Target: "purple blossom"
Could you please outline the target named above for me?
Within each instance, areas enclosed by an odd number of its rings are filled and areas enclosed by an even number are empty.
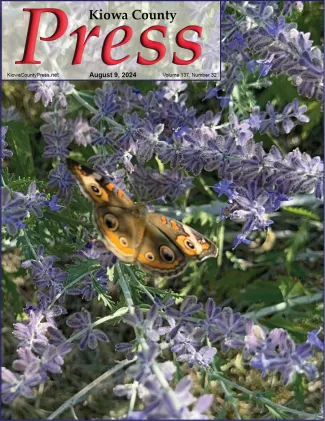
[[[46,145],[44,151],[43,157],[48,158],[59,158],[61,159],[69,157],[69,152],[68,147],[72,141],[72,137],[73,133],[71,129],[67,127],[62,126],[55,128],[52,132],[48,131],[43,131],[43,136],[46,142]]]
[[[43,215],[42,209],[47,206],[46,194],[42,193],[36,192],[37,187],[36,186],[36,182],[33,182],[29,185],[27,195],[25,195],[19,192],[14,192],[13,197],[19,199],[23,199],[26,210],[32,213],[39,218]]]
[[[32,268],[32,276],[37,286],[42,289],[47,289],[50,293],[50,297],[43,300],[43,308],[45,309],[48,307],[45,304],[47,300],[51,301],[55,296],[63,291],[64,285],[64,281],[67,279],[68,275],[67,273],[58,268],[53,266],[58,259],[56,256],[44,256],[44,247],[40,245],[38,252],[38,260],[30,260],[23,262],[22,267],[25,268]]]
[[[158,419],[162,420],[167,419],[196,419],[208,419],[204,413],[208,410],[212,403],[213,399],[213,395],[204,395],[197,399],[191,394],[192,382],[190,376],[186,376],[182,378],[173,391],[169,392],[161,388],[161,386],[154,377],[149,375],[143,382],[143,388],[142,399],[146,406],[142,411],[134,411],[128,414],[128,419],[139,420],[148,419]]]
[[[67,203],[71,200],[72,193],[72,189],[75,184],[75,179],[67,168],[65,164],[60,163],[57,168],[53,169],[49,172],[49,177],[50,181],[47,186],[51,188],[54,187],[59,187],[58,196],[61,198]]]
[[[55,97],[55,103],[61,105],[62,109],[66,109],[68,104],[67,105],[67,100],[66,95],[71,95],[74,89],[74,85],[71,84],[67,81],[61,81],[59,82],[58,91]]]
[[[192,316],[195,313],[199,312],[202,308],[202,304],[197,302],[197,297],[195,296],[189,296],[185,297],[181,304],[180,309],[179,311],[174,309],[173,308],[168,306],[167,309],[167,314],[174,317],[185,318]]]
[[[184,194],[192,185],[193,177],[185,177],[181,171],[175,171],[165,170],[162,174],[150,168],[142,167],[135,167],[135,171],[130,176],[131,183],[134,188],[143,201],[147,199],[151,199],[164,197],[168,197],[173,201]]]
[[[226,307],[222,311],[217,313],[213,320],[210,321],[209,325],[210,329],[209,338],[212,343],[221,341],[221,348],[223,352],[227,352],[231,348],[242,348],[244,344],[243,337],[246,332],[246,322],[244,318],[238,313],[234,313],[231,308]]]
[[[200,347],[205,334],[205,329],[201,327],[194,327],[187,324],[183,324],[178,327],[176,335],[172,334],[175,332],[171,332],[170,335],[174,343],[171,347],[171,351],[179,355],[190,354],[194,355],[196,353],[196,349]]]
[[[12,401],[17,397],[21,395],[27,398],[33,398],[36,396],[36,392],[33,388],[46,381],[46,377],[39,373],[39,369],[40,365],[38,361],[28,364],[23,374],[16,374],[2,366],[1,377],[2,375],[2,388],[3,402],[8,403]]]
[[[117,103],[116,88],[111,87],[113,86],[107,81],[102,89],[98,88],[96,89],[96,93],[94,99],[96,105],[98,109],[93,117],[91,118],[90,122],[94,127],[101,121],[107,117],[112,117],[120,109],[120,105]]]
[[[322,75],[323,71],[323,61],[321,51],[317,48],[312,48],[312,43],[309,39],[310,34],[305,34],[296,30],[296,24],[292,23],[286,23],[284,16],[276,17],[269,18],[266,22],[261,21],[261,27],[252,30],[251,34],[247,34],[248,44],[250,51],[261,57],[268,62],[270,73],[277,75],[281,73],[292,77],[293,84],[298,87],[298,93],[306,96],[309,98],[315,97],[319,102],[323,97],[322,89],[323,79]]]
[[[250,130],[250,126],[247,122],[243,121],[239,121],[238,117],[234,114],[231,114],[229,120],[229,125],[222,129],[221,128],[222,132],[235,139],[236,139],[236,144],[242,146],[244,146],[248,141],[248,140],[252,139],[253,135],[252,131]]]
[[[51,211],[54,212],[59,210],[62,209],[63,206],[59,205],[57,202],[57,195],[53,195],[51,199],[48,203],[48,205]]]
[[[62,371],[61,367],[64,363],[64,356],[71,351],[73,347],[71,343],[67,343],[61,345],[57,347],[53,345],[49,345],[45,350],[41,358],[42,369],[43,369],[51,373],[61,373]]]
[[[58,83],[56,82],[49,81],[41,82],[43,81],[40,81],[36,82],[28,82],[26,89],[30,91],[35,92],[34,102],[42,101],[44,106],[46,107],[51,103],[53,102],[54,97],[58,91]]]
[[[304,373],[310,378],[316,378],[318,374],[315,366],[310,362],[308,360],[312,353],[311,345],[307,343],[299,345],[296,345],[290,337],[287,332],[282,329],[273,329],[266,337],[264,346],[255,354],[250,363],[253,367],[262,371],[263,375],[265,375],[270,372],[279,371],[281,372],[284,383],[287,384],[292,380],[295,373]]]
[[[127,314],[127,315],[123,317],[123,320],[135,328],[142,331],[144,335],[147,339],[149,343],[159,341],[161,333],[157,327],[155,323],[158,315],[158,307],[155,305],[153,305],[144,319],[143,314],[139,308],[135,308],[134,315]]]
[[[27,347],[32,349],[36,354],[41,354],[48,344],[48,339],[46,336],[47,329],[52,324],[44,321],[42,313],[39,309],[36,311],[29,311],[29,320],[25,322],[21,322],[14,324],[14,330],[13,335],[18,339],[20,347]]]
[[[229,200],[232,200],[235,194],[234,192],[235,184],[230,181],[230,180],[225,179],[221,181],[213,186],[213,189],[218,193],[218,197],[221,197],[223,194],[227,196]]]
[[[182,166],[188,171],[193,172],[196,176],[202,171],[207,162],[206,158],[209,145],[210,136],[202,129],[193,129],[188,132],[184,137],[183,149],[182,154]]]
[[[321,350],[322,351],[324,351],[324,345],[323,341],[320,340],[318,336],[320,333],[322,329],[322,328],[314,330],[308,332],[308,336],[307,343],[314,347],[315,347]]]
[[[105,333],[98,329],[93,329],[91,322],[90,313],[85,310],[80,311],[82,312],[77,312],[68,317],[66,324],[75,330],[73,336],[79,333],[83,333],[79,339],[80,340],[79,345],[80,350],[84,350],[88,347],[93,350],[98,346],[98,342],[109,342],[108,338]]]
[[[161,141],[157,146],[157,154],[162,163],[166,164],[169,163],[172,169],[176,169],[174,168],[180,167],[183,160],[183,145],[182,140],[178,139],[176,134],[173,134],[172,140],[169,142]]]
[[[92,259],[98,259],[100,264],[103,269],[108,269],[106,268],[111,267],[116,263],[117,259],[115,255],[107,249],[103,242],[98,240],[91,242],[87,243],[82,249],[78,250],[75,254],[77,258],[81,260]]]
[[[9,143],[5,142],[5,137],[8,130],[8,126],[2,126],[1,129],[1,158],[2,160],[8,157],[12,157],[13,156],[13,152],[5,148],[9,145],[7,144]]]
[[[190,367],[197,366],[201,367],[206,368],[210,365],[217,351],[216,348],[205,346],[196,351],[188,353],[184,353],[180,354],[177,358],[177,361],[184,362],[186,362],[189,366]]]
[[[159,136],[164,129],[164,125],[161,124],[154,126],[147,120],[145,127],[139,128],[135,131],[133,136],[136,142],[137,154],[137,158],[139,163],[143,165],[143,164],[151,159],[153,155],[157,150],[159,142]]]
[[[68,289],[67,295],[81,295],[83,299],[90,302],[93,298],[98,296],[98,290],[94,287],[94,282],[98,283],[100,288],[107,291],[107,285],[108,281],[106,272],[103,268],[90,275],[86,275],[80,282],[77,287]]]
[[[92,140],[92,135],[95,133],[96,129],[92,127],[89,126],[88,121],[83,119],[81,115],[77,117],[77,118],[74,122],[73,131],[73,135],[75,143],[79,146],[83,146],[85,147],[90,144],[91,144]]]
[[[27,213],[27,210],[25,206],[25,202],[23,198],[19,197],[10,198],[10,190],[6,187],[1,187],[2,211],[2,223],[7,229],[9,234],[13,235],[17,234],[19,226],[21,228],[22,221],[25,217]]]
[[[186,89],[188,85],[182,81],[170,81],[172,82],[167,82],[165,83],[167,84],[162,87],[163,97],[168,100],[172,100],[173,98],[177,103],[178,98],[178,94]]]
[[[247,236],[254,230],[258,230],[263,231],[274,222],[273,221],[265,218],[266,214],[273,212],[279,208],[281,202],[276,192],[268,192],[262,188],[258,188],[256,182],[251,182],[246,188],[242,187],[236,187],[232,202],[228,208],[227,217],[235,221],[245,221],[242,234],[240,237],[238,236],[235,242],[235,247],[246,239]],[[281,200],[289,200],[286,196],[281,196]]]
[[[299,192],[301,193],[310,194],[315,192],[316,197],[320,199],[323,197],[323,171],[324,165],[320,157],[311,158],[308,154],[299,152],[299,148],[291,152],[281,161],[275,164],[278,169],[278,171],[274,178],[275,178],[275,184],[282,194],[295,194]]]
[[[113,129],[113,130],[116,135],[116,139],[115,143],[116,147],[121,147],[127,151],[135,153],[136,147],[134,135],[136,131],[142,123],[138,116],[137,112],[133,112],[132,114],[126,114],[128,113],[123,114],[123,119],[124,123],[123,130],[121,128],[117,128]]]

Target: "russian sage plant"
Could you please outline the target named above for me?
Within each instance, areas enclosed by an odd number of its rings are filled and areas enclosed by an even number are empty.
[[[91,206],[82,199],[66,163],[68,156],[89,164],[137,201],[145,202],[149,210],[168,209],[176,217],[181,208],[187,214],[200,207],[206,197],[221,206],[205,218],[212,223],[211,235],[218,243],[222,259],[221,232],[233,229],[235,233],[229,248],[247,251],[270,231],[282,206],[295,197],[314,197],[314,203],[320,204],[323,196],[323,162],[319,156],[281,146],[281,142],[310,122],[309,103],[323,100],[323,55],[291,19],[303,11],[303,2],[222,2],[222,80],[216,83],[165,82],[153,85],[104,82],[100,84],[41,81],[24,83],[23,95],[32,95],[41,115],[29,137],[37,135],[31,144],[31,162],[21,161],[26,151],[17,141],[28,123],[13,105],[2,109],[1,156],[3,161],[2,218],[4,244],[21,250],[22,268],[32,281],[36,290],[12,327],[17,349],[11,368],[2,367],[2,394],[4,404],[12,404],[22,398],[37,398],[40,387],[62,372],[70,353],[86,352],[113,347],[120,362],[112,366],[105,378],[124,370],[113,389],[115,396],[128,401],[127,419],[206,419],[226,416],[239,419],[245,415],[237,393],[253,401],[262,418],[267,415],[317,419],[322,418],[320,404],[313,414],[277,401],[270,394],[270,383],[288,391],[298,378],[305,382],[316,382],[320,375],[321,329],[313,324],[303,339],[297,340],[282,326],[258,323],[259,310],[265,315],[277,313],[277,305],[262,309],[232,308],[229,296],[225,305],[209,286],[207,294],[201,286],[199,297],[188,293],[208,267],[190,266],[187,290],[181,290],[177,279],[174,290],[158,287],[160,280],[150,278],[136,268],[120,262],[100,241],[90,219]],[[282,106],[271,102],[262,107],[254,97],[260,89],[270,89],[277,77],[285,77],[296,89],[296,96]],[[264,380],[269,389],[257,392],[227,374],[228,366]],[[54,419],[99,385],[95,380],[75,397],[70,398],[48,417]],[[279,304],[283,308],[316,302],[322,299],[322,293],[314,292]],[[107,327],[118,321],[126,339],[118,343]],[[105,306],[106,316],[95,319],[91,310],[98,301]],[[249,101],[239,101],[238,92],[245,89],[252,94]],[[224,409],[216,397],[223,394],[230,407]],[[220,265],[208,274],[217,283]],[[205,58],[205,64],[213,59],[213,45]],[[296,214],[308,216],[315,214],[301,209]],[[199,12],[201,5],[198,1],[192,13]],[[240,265],[240,259],[233,258],[234,265]],[[24,162],[19,169],[12,166]],[[202,222],[199,230],[206,230]]]

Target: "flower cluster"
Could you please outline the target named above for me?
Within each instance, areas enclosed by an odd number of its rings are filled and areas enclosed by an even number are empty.
[[[20,322],[15,324],[14,329],[14,336],[18,339],[19,343],[17,353],[19,358],[13,362],[14,373],[6,368],[2,367],[2,379],[3,383],[2,388],[3,400],[6,404],[20,395],[29,398],[36,397],[35,387],[43,383],[48,379],[49,373],[60,373],[62,364],[64,363],[64,356],[72,350],[72,345],[65,341],[63,334],[56,329],[54,320],[45,321],[41,309],[29,310],[29,319],[27,323]],[[54,344],[52,339],[51,332],[56,336],[59,335],[64,340],[59,344]]]
[[[35,182],[32,182],[29,186],[26,195],[20,192],[11,192],[8,187],[1,187],[2,205],[2,225],[6,227],[10,235],[16,235],[20,228],[25,228],[24,220],[27,216],[34,215],[38,218],[42,217],[44,208],[49,207],[51,211],[57,211],[62,207],[56,203],[56,195],[53,195],[50,201],[47,198],[45,193],[41,193],[37,191],[37,187]]]
[[[136,383],[116,386],[113,391],[119,396],[126,396],[130,398],[134,389],[146,406],[141,412],[130,412],[129,419],[169,419],[167,415],[173,413],[173,419],[207,419],[203,413],[212,403],[211,396],[205,395],[197,401],[192,411],[187,407],[196,400],[192,395],[188,395],[191,387],[190,377],[184,377],[174,390],[166,385],[173,382],[173,377],[177,367],[171,362],[159,363],[158,357],[168,347],[177,361],[200,370],[214,371],[211,366],[217,352],[224,354],[234,349],[241,352],[250,366],[262,371],[263,375],[279,372],[285,384],[291,382],[295,373],[304,373],[310,380],[318,376],[316,366],[310,361],[315,349],[323,349],[322,344],[318,337],[319,331],[313,331],[308,334],[308,339],[304,344],[296,345],[284,329],[273,329],[269,332],[246,317],[227,307],[223,308],[217,307],[213,299],[209,298],[206,304],[204,316],[202,319],[202,305],[195,296],[185,297],[178,310],[173,299],[168,299],[165,303],[156,298],[155,303],[149,310],[135,308],[133,314],[125,315],[123,320],[134,328],[137,337],[128,343],[121,343],[116,346],[117,352],[126,352],[129,359],[137,358],[135,365],[129,369],[128,374]],[[184,398],[180,399],[181,384],[185,392]]]
[[[44,157],[57,157],[61,161],[57,167],[50,171],[49,187],[59,187],[58,196],[66,203],[70,202],[74,180],[64,162],[73,139],[79,145],[87,146],[91,140],[94,146],[101,147],[101,153],[93,156],[89,160],[97,171],[107,176],[122,189],[128,189],[142,200],[167,198],[174,201],[192,187],[192,174],[197,177],[203,170],[217,173],[222,183],[226,180],[236,185],[236,194],[245,198],[234,203],[229,195],[228,217],[234,220],[242,220],[237,211],[245,212],[245,206],[250,206],[247,200],[254,202],[253,208],[259,207],[260,223],[250,221],[237,238],[235,245],[245,241],[252,230],[263,230],[268,224],[261,222],[268,209],[276,210],[291,195],[302,193],[313,194],[322,199],[323,183],[323,161],[318,157],[313,158],[297,149],[284,156],[275,145],[267,152],[261,143],[255,143],[254,138],[256,133],[269,133],[274,136],[292,131],[296,125],[308,122],[307,107],[299,104],[296,98],[281,111],[277,110],[269,102],[263,112],[256,106],[246,118],[239,118],[234,112],[230,112],[228,122],[221,123],[222,113],[214,114],[210,111],[197,117],[194,107],[186,108],[186,93],[175,94],[178,86],[171,85],[172,95],[167,94],[170,83],[159,85],[160,90],[143,95],[139,92],[123,85],[105,82],[102,88],[96,88],[94,101],[98,108],[94,108],[90,124],[100,125],[100,128],[93,127],[80,115],[75,122],[67,118],[65,110],[57,108],[42,115],[46,122],[41,129],[46,142]],[[143,166],[154,158],[158,158],[162,165],[171,167],[160,171]],[[247,195],[252,183],[256,183],[255,191],[264,192],[255,197]],[[134,108],[144,110],[141,119]],[[265,209],[265,194],[270,198]],[[124,123],[118,123],[121,117]]]
[[[258,71],[260,77],[283,74],[292,78],[292,83],[297,87],[298,93],[309,98],[315,97],[320,102],[323,98],[323,56],[320,49],[314,47],[309,39],[310,35],[297,30],[297,24],[286,22],[286,17],[295,9],[303,11],[303,2],[284,2],[282,8],[277,1],[259,2],[248,1],[244,4],[230,1],[225,3],[221,8],[222,18],[223,37],[222,60],[224,69],[221,82],[217,84],[214,94],[222,102],[221,106],[224,108],[228,106],[234,87],[239,82],[243,79],[243,72],[245,65],[248,71],[253,72]],[[233,11],[238,15],[234,17]]]
[[[41,245],[34,259],[23,262],[22,268],[31,268],[32,277],[37,288],[36,296],[37,304],[27,304],[25,311],[28,317],[26,321],[15,324],[13,335],[19,340],[17,353],[19,358],[13,362],[13,372],[2,366],[3,388],[2,386],[3,402],[8,403],[21,395],[27,398],[35,397],[35,387],[47,381],[51,373],[60,373],[65,357],[73,348],[73,341],[80,341],[79,348],[84,350],[87,346],[91,349],[97,348],[98,342],[109,342],[106,334],[99,329],[94,329],[89,312],[85,310],[70,315],[65,323],[74,330],[71,336],[68,340],[58,328],[55,319],[60,316],[67,314],[64,302],[67,291],[75,295],[80,293],[87,301],[94,296],[94,288],[90,287],[88,275],[81,277],[80,282],[75,288],[66,288],[66,281],[69,273],[63,271],[54,264],[59,260],[56,256],[45,255],[44,247]],[[107,279],[102,269],[91,274],[100,282],[105,278],[107,284]]]
[[[34,82],[28,82],[27,89],[35,93],[34,99],[35,103],[41,100],[44,106],[46,107],[50,104],[57,105],[57,104],[64,108],[68,107],[67,106],[67,101],[66,96],[72,94],[74,87],[73,85],[66,81],[61,82],[51,81],[44,81],[46,82],[38,81]]]

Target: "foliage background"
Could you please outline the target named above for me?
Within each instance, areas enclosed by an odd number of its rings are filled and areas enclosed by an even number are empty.
[[[244,313],[280,303],[296,296],[311,295],[323,288],[323,219],[321,202],[303,196],[298,206],[282,207],[274,216],[275,224],[265,233],[258,233],[250,246],[242,245],[233,250],[233,241],[240,229],[233,221],[218,222],[217,218],[202,210],[199,205],[215,203],[217,195],[207,187],[219,181],[216,175],[204,172],[195,181],[195,186],[187,199],[186,206],[198,205],[197,211],[188,212],[182,220],[216,241],[224,249],[217,259],[210,259],[200,265],[192,264],[183,277],[171,281],[157,280],[148,284],[157,291],[171,289],[180,296],[197,295],[203,303],[211,296],[220,304]],[[62,375],[52,375],[52,380],[39,388],[37,399],[30,401],[21,397],[3,411],[3,419],[42,419],[63,402],[112,366],[117,357],[113,344],[129,340],[132,335],[130,327],[121,323],[104,328],[110,339],[110,344],[101,344],[95,351],[87,350],[83,352],[75,350],[67,357]],[[8,141],[14,156],[3,163],[3,173],[12,188],[25,193],[31,180],[38,179],[40,191],[46,191],[48,173],[52,168],[52,161],[43,159],[44,141],[39,130],[42,121],[39,114],[44,111],[42,103],[35,104],[33,94],[25,89],[26,84],[21,82],[3,82],[2,107],[14,106],[23,115],[24,123],[8,123],[18,135]],[[34,302],[35,287],[27,272],[19,266],[21,261],[29,257],[26,243],[14,244],[5,241],[2,245],[2,258],[3,272],[2,347],[3,365],[9,367],[15,358],[16,341],[12,334],[13,323],[24,318],[23,308],[26,302]],[[33,219],[29,228],[35,243],[46,243],[49,252],[60,257],[62,267],[71,264],[71,252],[84,245],[83,240],[78,234],[82,225],[92,230],[88,213],[91,207],[75,188],[72,204],[60,213],[51,213],[51,218]],[[271,377],[266,380],[253,370],[245,369],[235,352],[225,361],[219,361],[229,377],[253,390],[269,390],[273,400],[281,404],[290,402],[292,407],[315,413],[321,403],[323,391],[321,379],[310,383],[299,377],[291,389],[283,388]],[[267,150],[275,143],[285,154],[296,147],[312,156],[323,155],[323,123],[320,102],[300,97],[299,102],[308,106],[309,123],[297,127],[288,135],[276,139],[268,134],[256,136],[255,140],[262,141]],[[320,302],[288,309],[260,319],[261,324],[270,328],[283,326],[297,342],[305,340],[307,332],[322,325],[323,304]],[[248,90],[249,76],[234,92],[234,98],[244,113],[256,105],[263,109],[270,100],[279,110],[298,96],[296,90],[288,81],[286,76],[272,77],[272,86],[262,89]],[[111,394],[114,384],[109,383],[96,390],[82,403],[74,408],[79,419],[118,418],[127,411],[128,402]],[[302,32],[310,32],[316,46],[323,44],[323,4],[319,2],[308,2],[303,14],[294,13],[292,17]],[[199,114],[209,110],[217,113],[218,107],[213,99],[202,102],[202,98],[207,89],[205,83],[189,83],[187,105],[196,107]],[[69,313],[85,307],[90,311],[93,320],[106,315],[108,310],[103,299],[84,302],[78,297],[71,296],[66,303]],[[259,417],[260,407],[242,396],[238,404],[243,418]],[[216,381],[215,388],[220,411],[214,415],[218,418],[235,417]],[[150,82],[129,83],[144,94],[158,87]],[[102,83],[90,82],[75,83],[77,91],[93,91]],[[87,116],[81,105],[72,99],[68,111],[76,118],[81,111]],[[73,149],[74,157],[90,157],[93,153],[92,147]],[[181,200],[174,204],[168,204],[169,211],[185,209],[185,202]],[[116,306],[120,298],[116,286],[111,284],[110,291]],[[200,388],[202,379],[196,374],[196,388]],[[62,419],[72,418],[69,410],[61,415]],[[88,214],[84,223],[79,222],[81,214]],[[64,333],[68,328],[62,324]],[[61,221],[66,225],[62,230]]]

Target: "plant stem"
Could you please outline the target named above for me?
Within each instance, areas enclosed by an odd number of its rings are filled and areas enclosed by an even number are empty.
[[[47,419],[50,420],[57,418],[61,413],[73,406],[83,398],[93,389],[99,385],[102,382],[106,380],[114,374],[124,368],[133,363],[137,359],[135,358],[132,360],[125,360],[117,364],[117,365],[100,376],[68,400],[52,413]]]
[[[36,260],[39,260],[39,258],[33,246],[32,245],[26,230],[27,229],[23,228],[24,235],[28,246],[30,249],[33,255]]]
[[[224,220],[222,220],[219,225],[218,234],[218,239],[217,243],[218,249],[217,264],[217,268],[215,276],[215,279],[218,278],[219,274],[221,270],[223,258],[223,253],[225,234],[225,227]]]
[[[221,380],[220,379],[221,385],[222,387],[224,392],[227,399],[231,405],[235,413],[237,419],[240,420],[241,420],[241,416],[240,415],[237,406],[235,401],[234,403],[234,399],[232,395],[229,391],[225,383]]]
[[[155,300],[153,296],[145,287],[137,278],[130,267],[126,265],[125,265],[127,270],[132,278],[137,284],[141,290],[143,290],[145,294],[149,297],[151,301],[155,302]]]
[[[72,415],[75,420],[78,420],[78,418],[76,414],[73,406],[71,404],[70,408]]]
[[[96,109],[90,105],[87,101],[84,100],[76,89],[73,89],[72,96],[82,105],[86,108],[93,113],[96,113]]]
[[[85,272],[87,273],[83,274],[69,283],[69,284],[64,287],[63,290],[58,293],[54,298],[52,302],[49,306],[48,308],[50,309],[59,298],[68,290],[73,286],[76,284],[85,277],[92,274],[92,272]]]
[[[137,389],[139,384],[138,381],[134,381],[133,385],[132,386],[132,393],[130,401],[128,413],[132,412],[134,408],[136,400],[137,393]]]
[[[284,302],[264,308],[255,312],[250,312],[245,314],[245,317],[251,317],[257,319],[269,315],[282,311],[286,310],[287,308],[291,308],[298,305],[309,304],[323,300],[323,292],[320,292],[310,296],[306,296],[289,299],[285,302]]]
[[[129,309],[130,314],[134,315],[134,305],[132,297],[124,276],[121,269],[121,267],[119,261],[116,265],[119,276],[118,282],[120,286],[125,299]]]
[[[197,178],[197,179],[202,187],[203,187],[204,192],[211,198],[209,199],[215,200],[216,197],[212,190],[209,186],[207,186],[202,176],[200,174]]]
[[[274,402],[264,397],[259,393],[251,391],[224,377],[220,374],[216,372],[212,372],[212,377],[213,377],[226,384],[227,384],[233,388],[238,390],[245,394],[254,398],[266,404],[284,412],[285,412],[297,415],[301,417],[301,419],[309,418],[310,419],[323,419],[317,414],[312,414],[297,410],[285,407]]]
[[[105,322],[121,317],[129,311],[128,307],[124,307],[119,309],[114,313],[110,315],[101,318],[90,324],[87,328],[83,329],[72,336],[66,341],[69,342],[73,342],[73,341],[78,339],[83,336],[84,332],[85,333],[94,327],[95,327]]]
[[[176,414],[179,404],[176,397],[174,392],[171,388],[163,373],[158,364],[154,359],[151,364],[151,368],[157,379],[164,390],[169,396],[174,407],[173,408]],[[130,314],[134,314],[134,303],[127,283],[124,278],[120,263],[116,264],[119,277],[118,282],[124,295],[124,296],[129,308]],[[147,343],[143,336],[140,336],[139,332],[134,328],[137,339],[143,350],[144,351],[148,351],[149,348]]]

